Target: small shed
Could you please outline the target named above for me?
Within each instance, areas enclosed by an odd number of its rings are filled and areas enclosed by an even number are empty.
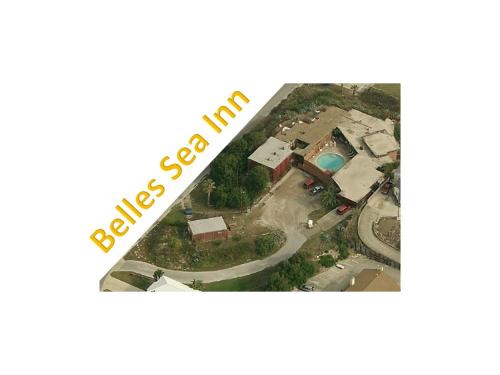
[[[222,216],[221,216],[211,218],[189,221],[188,224],[189,231],[192,237],[193,241],[201,242],[210,241],[221,239],[226,239],[230,236],[230,232]]]

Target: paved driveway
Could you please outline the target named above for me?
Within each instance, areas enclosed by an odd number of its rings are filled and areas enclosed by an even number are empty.
[[[395,204],[390,195],[384,195],[378,190],[368,201],[360,214],[358,224],[358,233],[360,238],[364,244],[374,251],[379,253],[399,263],[400,263],[400,252],[378,239],[373,232],[373,224],[381,217],[399,217],[399,207]]]
[[[334,266],[326,271],[316,275],[307,281],[308,284],[313,284],[316,291],[342,291],[348,286],[352,277],[357,275],[364,269],[376,269],[380,267],[384,267],[384,271],[400,286],[400,271],[383,264],[370,259],[363,255],[359,254],[356,254],[340,263],[346,267],[341,270]]]

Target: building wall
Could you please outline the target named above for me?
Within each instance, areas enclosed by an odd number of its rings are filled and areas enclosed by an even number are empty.
[[[225,231],[220,231],[201,233],[196,235],[192,235],[192,237],[193,241],[200,242],[204,242],[216,240],[223,240],[227,239],[230,235],[229,230],[223,230]]]
[[[258,165],[265,167],[269,172],[269,174],[270,178],[273,183],[277,181],[290,169],[292,164],[293,154],[290,154],[287,158],[282,161],[275,169],[272,169],[263,165],[252,160],[248,160],[248,164],[249,168],[251,168]]]
[[[311,148],[306,152],[308,153],[304,155],[304,159],[306,160],[310,160],[319,153],[321,148],[323,148],[326,143],[331,141],[332,139],[332,133],[328,132],[319,140],[313,145],[308,146]]]
[[[292,160],[293,154],[290,154],[287,158],[280,163],[274,170],[271,170],[271,178],[272,182],[276,182],[277,181],[285,174],[290,170],[292,164]]]
[[[323,170],[314,164],[308,161],[305,161],[301,164],[297,164],[298,167],[313,176],[317,179],[327,187],[333,185],[333,181],[331,177],[324,172]]]

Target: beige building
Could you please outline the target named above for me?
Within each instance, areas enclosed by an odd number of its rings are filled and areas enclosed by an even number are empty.
[[[400,291],[400,286],[389,276],[381,269],[365,269],[359,273],[358,276],[352,278],[351,283],[349,287],[344,290],[348,292],[363,291]]]

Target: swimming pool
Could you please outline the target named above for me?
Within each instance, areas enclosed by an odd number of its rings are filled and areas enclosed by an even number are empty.
[[[320,168],[327,170],[335,171],[335,172],[342,168],[345,165],[345,161],[343,157],[337,154],[333,153],[326,153],[321,155],[317,158],[316,163]]]

